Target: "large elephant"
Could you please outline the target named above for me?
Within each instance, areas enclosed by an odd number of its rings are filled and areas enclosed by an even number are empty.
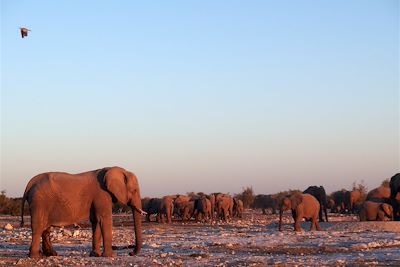
[[[390,191],[390,187],[382,186],[380,186],[368,192],[367,197],[366,195],[366,200],[378,202],[387,202],[389,201],[391,192]]]
[[[363,208],[360,213],[360,220],[363,221],[378,221],[393,220],[393,208],[390,204],[386,203],[382,203],[371,201],[367,201],[363,204]]]
[[[396,173],[390,180],[390,186],[391,192],[390,196],[391,202],[393,206],[394,211],[394,220],[399,221],[400,219],[400,177],[400,173]]]
[[[307,220],[311,220],[311,225],[310,230],[314,230],[313,229],[315,225],[316,230],[321,230],[318,220],[319,211],[320,209],[320,205],[317,199],[313,196],[309,194],[294,193],[285,197],[284,197],[280,203],[279,226],[279,231],[281,231],[282,217],[283,211],[287,210],[291,210],[294,221],[294,231],[301,231],[301,222],[304,217]]]
[[[35,258],[40,257],[40,238],[42,238],[42,244],[43,254],[47,256],[57,255],[50,241],[50,230],[53,225],[59,227],[70,225],[86,219],[91,220],[93,236],[91,256],[113,256],[112,247],[112,204],[118,202],[131,207],[134,221],[135,243],[134,251],[128,254],[134,255],[140,252],[142,245],[142,236],[141,223],[142,217],[145,213],[142,209],[139,184],[135,174],[119,167],[112,167],[76,174],[71,174],[59,172],[50,172],[37,175],[28,182],[22,199],[21,220],[23,226],[23,213],[25,199],[29,204],[31,218],[32,240],[29,256]],[[100,253],[100,242],[103,238],[103,254]]]
[[[324,221],[323,216],[323,212],[324,210],[326,222],[327,221],[328,223],[327,204],[327,198],[325,190],[323,186],[310,186],[302,193],[306,193],[309,194],[313,196],[317,199],[320,204],[319,217],[319,221],[322,222]]]
[[[267,214],[265,210],[270,209],[273,215],[274,214],[275,214],[279,207],[277,199],[272,195],[268,195],[260,194],[255,196],[254,201],[252,205],[253,208],[257,209],[261,209],[263,214]]]

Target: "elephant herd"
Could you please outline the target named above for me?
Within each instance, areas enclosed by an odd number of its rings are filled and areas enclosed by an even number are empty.
[[[146,218],[150,223],[153,214],[156,218],[156,222],[166,223],[164,222],[171,223],[173,217],[183,221],[187,221],[193,218],[197,221],[208,222],[217,219],[225,221],[235,217],[241,218],[244,207],[243,205],[243,201],[238,198],[230,196],[229,194],[218,193],[206,194],[201,193],[192,196],[184,195],[175,195],[165,196],[161,198],[146,198],[142,199],[142,204],[143,210],[147,213]]]
[[[148,222],[154,214],[157,221],[171,223],[173,217],[178,220],[187,221],[192,219],[205,222],[216,220],[227,221],[235,217],[242,218],[244,204],[242,199],[221,193],[186,195],[173,195],[160,198],[141,198],[139,182],[135,175],[131,172],[119,167],[107,167],[78,174],[71,174],[60,172],[50,172],[37,175],[28,182],[22,199],[21,214],[21,227],[24,223],[23,215],[25,200],[29,205],[32,234],[32,240],[29,252],[29,257],[53,256],[57,254],[51,243],[50,235],[51,227],[59,227],[76,224],[80,221],[89,219],[92,225],[92,247],[91,256],[103,256],[110,257],[114,255],[112,248],[112,208],[115,203],[126,205],[131,208],[134,222],[135,244],[129,255],[135,255],[140,252],[142,245],[142,216],[146,215]],[[354,190],[350,191],[342,190],[334,192],[328,197],[322,186],[311,186],[303,191],[293,191],[269,195],[256,195],[252,202],[251,208],[262,209],[264,214],[268,208],[274,213],[279,209],[279,230],[281,230],[282,214],[285,210],[290,210],[294,220],[294,231],[301,231],[300,224],[303,219],[311,221],[311,229],[321,230],[320,222],[328,219],[327,208],[332,212],[357,212],[362,220],[400,220],[400,172],[390,179],[389,187],[381,186],[372,190],[364,198],[361,191]],[[99,251],[102,244],[103,252]]]

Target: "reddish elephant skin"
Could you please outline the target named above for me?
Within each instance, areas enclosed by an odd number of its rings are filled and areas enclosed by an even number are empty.
[[[281,231],[282,217],[283,211],[288,210],[292,210],[292,214],[295,222],[294,225],[294,231],[301,231],[301,222],[303,218],[307,220],[311,220],[310,230],[314,230],[313,229],[315,225],[316,230],[321,230],[318,220],[319,215],[320,205],[317,199],[313,196],[309,194],[294,193],[289,195],[282,199],[280,206],[279,226],[279,231]]]
[[[91,220],[93,236],[91,256],[104,256],[109,257],[113,256],[112,247],[112,205],[117,202],[131,206],[133,215],[135,238],[135,250],[129,254],[134,255],[140,252],[142,245],[142,239],[141,220],[144,213],[142,209],[138,180],[134,174],[120,167],[112,167],[76,174],[71,174],[60,172],[50,172],[37,175],[28,182],[22,200],[21,225],[23,225],[23,213],[25,200],[28,202],[31,216],[32,242],[30,248],[29,256],[35,258],[41,257],[40,248],[40,241],[42,237],[42,251],[45,256],[52,256],[57,255],[50,241],[50,227],[54,226],[58,227],[70,225],[86,219]],[[100,243],[103,239],[103,254],[100,253]]]

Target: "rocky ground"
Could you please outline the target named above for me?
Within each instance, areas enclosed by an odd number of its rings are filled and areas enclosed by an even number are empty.
[[[257,266],[274,265],[323,266],[330,265],[343,266],[351,265],[366,266],[375,265],[400,266],[400,222],[357,222],[355,216],[332,215],[331,222],[320,224],[324,231],[309,231],[309,223],[303,222],[303,233],[294,233],[290,215],[286,214],[282,233],[277,230],[278,215],[263,215],[258,211],[247,211],[242,219],[226,223],[184,223],[176,221],[172,224],[143,223],[143,236],[144,242],[142,252],[137,256],[128,256],[129,247],[133,242],[133,233],[130,215],[114,216],[113,244],[117,255],[113,258],[99,258],[89,257],[91,246],[91,231],[88,224],[83,223],[80,228],[54,228],[52,235],[53,244],[60,256],[43,258],[39,260],[29,259],[27,255],[31,238],[29,222],[26,227],[19,228],[19,217],[0,217],[0,266],[16,265],[23,266],[134,266]],[[5,227],[9,223],[13,228]]]

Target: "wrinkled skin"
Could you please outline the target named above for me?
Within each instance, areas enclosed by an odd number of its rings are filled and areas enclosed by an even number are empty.
[[[25,199],[28,202],[31,216],[32,240],[29,256],[35,258],[41,257],[40,248],[40,241],[42,237],[42,251],[45,256],[52,256],[57,255],[50,241],[50,227],[55,226],[59,227],[73,224],[83,220],[89,219],[92,225],[93,237],[91,256],[113,256],[112,247],[112,205],[117,202],[132,207],[136,240],[135,250],[129,255],[136,255],[141,249],[142,243],[141,219],[143,212],[141,202],[139,185],[136,176],[132,173],[119,167],[112,167],[76,174],[72,174],[57,172],[50,172],[37,175],[30,180],[25,190],[22,201],[21,225],[23,225],[23,214]],[[100,243],[103,239],[103,254],[100,253]]]
[[[390,187],[382,186],[380,186],[368,192],[366,199],[367,201],[384,202],[388,202],[390,198]]]
[[[390,204],[386,203],[382,203],[371,201],[367,201],[363,204],[363,208],[360,214],[360,220],[363,221],[382,221],[393,220],[393,208]]]
[[[267,209],[271,209],[272,213],[272,214],[276,214],[277,209],[278,211],[279,205],[277,199],[271,195],[267,195],[259,194],[260,195],[256,195],[254,201],[252,205],[253,208],[257,209],[261,209],[263,214],[267,214],[266,211]]]
[[[400,173],[398,173],[391,177],[390,182],[391,195],[390,196],[391,203],[393,207],[394,211],[394,220],[399,221],[400,221]]]
[[[295,222],[294,225],[294,231],[301,231],[301,222],[303,218],[307,220],[311,220],[311,224],[310,231],[315,227],[317,231],[321,230],[318,220],[318,216],[320,208],[320,204],[316,198],[309,194],[294,193],[294,194],[289,195],[282,199],[280,206],[279,227],[279,231],[281,231],[282,217],[283,211],[287,210],[291,210]]]
[[[323,212],[324,210],[326,222],[327,221],[328,222],[327,203],[327,198],[325,190],[323,186],[311,186],[307,188],[303,193],[306,193],[312,195],[317,199],[320,204],[319,217],[319,221],[322,222],[324,221],[323,216]]]

